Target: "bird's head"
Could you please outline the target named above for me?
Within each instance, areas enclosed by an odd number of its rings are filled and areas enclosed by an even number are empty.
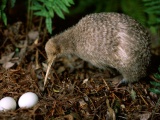
[[[54,41],[52,37],[51,39],[48,39],[50,40],[46,43],[45,48],[45,50],[47,55],[47,59],[48,65],[46,74],[44,82],[44,87],[47,81],[48,75],[52,64],[56,58],[59,53],[60,55],[60,48]]]

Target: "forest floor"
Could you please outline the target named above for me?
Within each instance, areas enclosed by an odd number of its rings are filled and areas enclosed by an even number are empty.
[[[47,67],[47,57],[44,48],[49,36],[45,36],[45,40],[43,40],[44,31],[38,32],[36,26],[33,30],[26,32],[26,26],[21,22],[17,22],[6,27],[2,23],[0,26],[0,98],[8,96],[13,97],[17,101],[22,94],[30,91],[36,93],[39,98],[39,102],[32,108],[28,109],[24,109],[17,107],[15,111],[0,112],[0,119],[7,120],[46,120],[50,119],[59,120],[112,120],[116,119],[119,120],[147,120],[149,119],[156,120],[160,119],[160,104],[157,105],[159,96],[149,91],[150,89],[156,87],[152,85],[151,86],[150,81],[160,82],[152,76],[159,70],[150,65],[150,72],[147,77],[131,85],[127,85],[116,87],[115,85],[121,77],[121,76],[116,77],[109,72],[100,70],[74,56],[63,57],[56,60],[51,69],[48,81],[44,89],[43,83]],[[156,47],[151,51],[160,56],[160,47]],[[159,58],[154,60],[154,66],[158,67]]]

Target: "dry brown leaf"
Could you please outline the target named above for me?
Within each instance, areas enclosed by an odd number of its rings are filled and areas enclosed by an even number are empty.
[[[30,40],[37,40],[35,39],[39,38],[39,32],[37,31],[30,31],[28,34],[29,41]]]
[[[151,114],[151,112],[146,112],[148,113],[140,114],[140,116],[139,114],[140,120],[148,120],[150,118]]]
[[[64,66],[60,66],[58,70],[57,69],[57,74],[59,74],[65,71],[65,67]]]
[[[107,109],[108,107],[107,116],[106,115],[107,118],[105,119],[110,120],[116,120],[116,118],[114,110],[110,107],[109,102],[108,98],[107,100],[106,98]]]
[[[15,63],[10,62],[10,61],[12,58],[15,52],[10,53],[9,55],[3,56],[2,57],[0,60],[0,64],[2,64],[3,68],[8,69],[12,67]]]
[[[19,54],[20,60],[21,61],[25,55],[27,49],[28,43],[27,39],[26,41],[25,39],[23,46],[24,47],[20,50]]]
[[[13,52],[5,56],[1,56],[3,57],[0,59],[0,64],[3,64],[10,61],[15,53],[16,52]]]
[[[7,62],[2,65],[4,69],[5,68],[6,70],[12,67],[15,63],[9,62]]]

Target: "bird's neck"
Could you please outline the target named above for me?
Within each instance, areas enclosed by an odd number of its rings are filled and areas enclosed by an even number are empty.
[[[73,54],[74,52],[74,46],[75,48],[74,43],[74,28],[72,28],[74,27],[70,28],[65,31],[61,33],[54,37],[56,37],[56,42],[58,46],[59,46],[61,51],[60,54],[61,55]]]

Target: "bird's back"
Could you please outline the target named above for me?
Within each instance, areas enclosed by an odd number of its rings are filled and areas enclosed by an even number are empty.
[[[92,60],[95,64],[94,63],[95,66],[97,62],[97,67],[99,66],[100,67],[106,65],[104,64],[108,64],[110,65],[119,63],[119,61],[128,62],[130,62],[127,60],[134,59],[136,54],[144,54],[148,49],[148,44],[149,44],[148,40],[149,38],[148,34],[144,28],[137,22],[133,19],[126,15],[117,13],[94,13],[96,14],[91,14],[82,18],[76,26],[75,31],[76,40],[74,41],[78,41],[76,45],[77,51],[77,55],[83,59],[91,61]],[[141,52],[143,53],[138,53]]]

